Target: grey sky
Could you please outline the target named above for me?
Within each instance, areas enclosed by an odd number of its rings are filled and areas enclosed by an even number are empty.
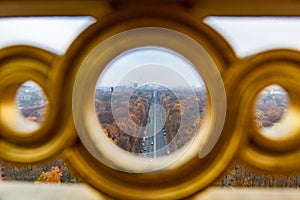
[[[94,23],[94,19],[90,17],[28,17],[24,18],[0,18],[0,48],[13,45],[19,44],[23,44],[35,46],[39,47],[58,54],[64,54],[67,49],[76,37],[91,24]]]
[[[223,36],[233,48],[238,56],[242,57],[273,48],[287,48],[300,50],[300,18],[294,17],[259,17],[209,17],[204,21],[208,24],[223,35]],[[75,38],[85,29],[95,21],[90,17],[29,17],[27,18],[4,18],[0,19],[0,48],[17,44],[26,44],[36,46],[58,54],[64,54]],[[192,68],[188,66],[187,62],[182,59],[164,51],[147,49],[147,51],[140,51],[132,52],[122,57],[119,61],[115,62],[115,66],[120,65],[122,70],[107,70],[106,73],[111,73],[114,77],[118,76],[122,77],[127,73],[140,66],[152,64],[160,64],[168,67],[172,67],[175,73],[180,73],[192,86],[197,78]],[[109,84],[115,84],[116,80],[112,81],[109,74],[107,78],[104,77],[103,83]]]
[[[152,79],[154,82],[164,84],[171,87],[176,86],[201,86],[203,83],[201,78],[190,63],[184,58],[172,51],[162,48],[152,46],[150,47],[142,48],[138,48],[134,50],[128,51],[121,55],[113,61],[108,69],[104,71],[99,80],[99,85],[104,86],[114,86],[118,85],[122,78],[122,84],[128,85],[132,82],[137,82],[140,86],[147,82],[151,82]]]
[[[217,31],[221,33],[224,38],[229,42],[235,51],[238,56],[243,57],[248,56],[254,53],[260,52],[276,48],[286,48],[300,50],[300,17],[209,17],[204,21],[212,27]]]
[[[209,17],[204,21],[223,35],[233,47],[238,55],[245,56],[253,52],[262,51],[266,49],[277,47],[284,47],[300,50],[300,17]],[[3,47],[15,44],[29,44],[41,47],[53,52],[60,54],[63,54],[75,38],[86,28],[95,21],[90,17],[29,17],[25,18],[0,18],[0,48]]]

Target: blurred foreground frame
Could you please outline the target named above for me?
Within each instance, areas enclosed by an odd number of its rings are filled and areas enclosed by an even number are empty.
[[[276,174],[279,172],[289,174],[296,173],[300,168],[299,158],[300,128],[297,124],[300,114],[299,90],[300,62],[300,55],[298,51],[278,49],[260,53],[241,59],[237,57],[226,40],[204,23],[203,19],[209,16],[300,16],[300,3],[295,1],[284,2],[277,0],[264,1],[254,0],[231,1],[219,0],[188,0],[168,0],[140,1],[136,0],[122,1],[89,0],[85,1],[56,0],[39,2],[32,0],[6,0],[0,2],[0,17],[67,16],[91,16],[97,21],[75,40],[66,53],[60,56],[35,47],[27,46],[11,46],[0,50],[0,159],[16,165],[42,163],[57,156],[62,157],[74,174],[92,187],[88,189],[83,186],[72,186],[62,192],[54,192],[60,188],[46,187],[45,191],[59,194],[61,198],[73,196],[69,192],[74,187],[82,187],[90,194],[97,195],[90,198],[147,199],[178,199],[182,198],[209,199],[240,198],[239,194],[249,199],[263,198],[277,194],[276,198],[299,198],[300,193],[294,190],[281,191],[276,188],[272,194],[264,190],[227,190],[207,188],[224,173],[235,159],[241,159],[252,168]],[[72,96],[74,82],[83,62],[96,46],[110,37],[125,31],[142,27],[159,27],[174,30],[189,36],[202,46],[215,64],[216,69],[221,75],[226,94],[226,111],[225,122],[213,148],[202,157],[196,156],[188,158],[184,165],[164,172],[140,173],[126,173],[115,170],[101,163],[86,149],[77,132],[72,113]],[[289,95],[291,104],[288,116],[289,121],[284,124],[286,136],[276,140],[263,137],[251,119],[256,98],[260,91],[270,84],[277,84],[283,87]],[[33,80],[43,89],[49,101],[48,114],[39,129],[32,131],[24,124],[24,130],[29,130],[25,135],[22,129],[13,129],[14,120],[21,120],[16,113],[14,98],[17,90],[21,84],[28,80]],[[34,195],[39,190],[16,183],[1,183],[0,197],[23,198],[12,195],[14,188],[20,187]],[[215,108],[224,106],[221,101],[218,105],[211,103],[210,120],[207,124],[208,129],[216,123],[217,115]],[[213,88],[208,88],[210,94]]]

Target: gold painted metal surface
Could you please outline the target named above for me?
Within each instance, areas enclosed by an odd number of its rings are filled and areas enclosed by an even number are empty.
[[[300,84],[299,80],[300,68],[299,51],[283,50],[275,50],[262,53],[252,57],[247,58],[233,66],[226,72],[225,76],[228,81],[229,88],[235,92],[235,97],[232,103],[239,106],[235,131],[243,132],[248,137],[246,142],[240,152],[240,157],[249,164],[257,168],[274,172],[279,171],[283,172],[299,170],[300,163],[298,162],[299,150],[300,128],[299,121],[300,115],[299,88]],[[284,88],[287,92],[290,98],[290,105],[286,115],[279,126],[274,131],[273,137],[269,137],[264,134],[255,126],[253,116],[255,101],[258,93],[268,86],[273,84],[277,84]]]
[[[35,0],[1,0],[0,16],[6,17],[9,16],[70,16],[87,15],[95,17],[99,19],[113,11],[121,8],[125,9],[129,6],[138,9],[139,7],[148,6],[159,7],[163,6],[169,8],[175,7],[190,13],[194,16],[201,18],[208,15],[215,16],[300,16],[300,6],[298,0],[290,0],[282,2],[282,0],[268,0],[264,1],[256,0],[182,0],[106,0],[87,0],[83,1],[77,0],[44,0],[42,5]]]
[[[0,103],[0,125],[1,129],[0,152],[0,157],[8,161],[25,163],[38,162],[48,158],[61,151],[67,146],[75,141],[75,135],[72,127],[66,126],[67,122],[56,120],[65,115],[65,113],[60,105],[61,103],[57,97],[59,89],[55,84],[56,80],[49,78],[51,77],[53,64],[56,56],[43,50],[27,46],[16,46],[1,49],[0,54],[1,65],[0,68],[0,92],[1,96]],[[27,80],[32,80],[39,84],[44,91],[49,101],[48,110],[48,114],[40,127],[32,128],[31,124],[22,117],[16,107],[15,100],[16,90]],[[63,132],[66,134],[61,134]]]
[[[68,161],[75,172],[81,177],[85,177],[86,180],[94,186],[115,197],[121,196],[127,199],[140,199],[142,194],[144,199],[182,198],[194,193],[198,190],[203,188],[221,174],[233,156],[238,143],[230,141],[230,136],[231,130],[228,134],[224,133],[220,136],[225,138],[219,142],[223,145],[217,144],[215,149],[203,159],[199,159],[197,154],[192,157],[188,162],[180,167],[171,170],[160,172],[154,172],[139,174],[132,174],[112,169],[92,158],[88,151],[84,151],[84,146],[77,147],[72,151],[67,154]],[[100,44],[112,36],[131,29],[146,27],[160,27],[174,30],[189,36],[202,45],[212,58],[216,65],[216,70],[224,71],[228,65],[233,60],[234,56],[232,51],[226,43],[206,25],[193,19],[188,15],[177,10],[172,10],[172,12],[164,11],[157,8],[153,9],[148,9],[150,8],[137,11],[127,10],[107,19],[106,23],[100,23],[90,27],[86,34],[82,34],[70,49],[63,62],[61,68],[67,68],[69,76],[73,74],[75,80],[76,71],[81,65],[85,64],[85,58],[93,51],[97,44]],[[216,111],[212,110],[210,125],[213,127],[216,122]],[[94,96],[87,96],[83,89],[82,93],[75,95],[86,97],[83,99],[92,98]],[[90,127],[92,119],[85,117],[87,119],[86,126]],[[117,49],[124,52],[124,47],[119,45]],[[88,109],[89,103],[79,102],[82,104]],[[66,91],[72,90],[73,83],[69,87],[64,90]],[[146,41],[137,44],[141,46],[147,45]],[[168,44],[154,43],[158,41],[153,41],[155,46],[160,44],[164,46]],[[82,80],[93,80],[93,78],[85,77]],[[90,62],[87,69],[91,70],[93,69]],[[90,72],[86,71],[81,74],[85,75]],[[224,106],[225,102],[221,102],[220,106]],[[237,134],[234,138],[241,137]],[[76,45],[78,41],[82,45]],[[80,51],[82,57],[78,56]],[[213,82],[206,84],[213,85]],[[72,103],[69,97],[70,106]],[[106,56],[112,56],[108,53]],[[139,165],[137,162],[133,165]],[[63,85],[67,86],[68,82]],[[85,88],[90,88],[90,85]],[[109,149],[103,151],[109,151]]]
[[[13,1],[0,1],[0,16],[6,17],[13,16],[77,16],[82,15],[93,16],[97,21],[75,40],[64,56],[58,56],[40,49],[28,46],[16,46],[0,49],[0,158],[6,162],[19,163],[28,163],[41,162],[57,155],[62,155],[75,174],[102,193],[115,198],[128,199],[166,199],[185,198],[198,193],[205,189],[225,171],[235,156],[240,157],[253,167],[272,172],[281,171],[292,172],[300,169],[299,156],[300,126],[298,121],[300,116],[299,88],[300,66],[300,55],[299,51],[283,50],[275,50],[262,53],[240,60],[236,56],[229,45],[220,35],[203,23],[201,19],[209,15],[300,15],[300,4],[295,1],[288,1],[281,6],[281,1],[225,1],[173,1],[145,1],[141,3],[121,1],[46,1],[42,3],[35,1]],[[226,103],[210,104],[210,106],[226,107],[225,122],[217,142],[209,153],[201,158],[197,155],[187,158],[184,164],[165,171],[138,173],[122,172],[107,166],[97,160],[83,144],[74,124],[72,102],[73,89],[75,81],[85,60],[98,45],[117,34],[130,30],[144,27],[154,27],[174,30],[191,38],[205,50],[215,65],[215,70],[221,74],[226,94]],[[260,91],[270,84],[278,84],[286,90],[291,100],[291,106],[277,138],[268,138],[256,128],[252,118],[254,109],[255,100]],[[18,114],[14,101],[17,89],[27,80],[33,80],[42,88],[49,100],[48,113],[40,127],[32,127]],[[217,122],[218,111],[212,108],[206,129],[211,131]],[[85,126],[89,126],[89,118],[85,117]],[[103,54],[105,59],[110,60],[110,55]],[[179,49],[186,44],[178,44]],[[207,83],[213,85],[212,81]]]

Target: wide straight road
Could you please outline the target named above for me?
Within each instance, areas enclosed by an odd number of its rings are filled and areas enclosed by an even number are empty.
[[[168,151],[167,150],[166,146],[165,133],[163,128],[164,124],[164,121],[162,113],[161,107],[158,100],[157,92],[155,89],[153,92],[153,96],[149,112],[148,119],[150,122],[147,126],[145,133],[145,139],[144,144],[147,150],[143,152],[149,157],[150,157],[157,158],[155,157],[166,155]]]

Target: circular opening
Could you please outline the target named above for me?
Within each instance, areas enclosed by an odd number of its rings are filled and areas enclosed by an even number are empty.
[[[222,78],[216,65],[205,49],[194,40],[186,35],[170,29],[154,27],[143,27],[124,31],[114,35],[97,44],[92,45],[89,53],[83,58],[77,73],[73,89],[72,106],[75,125],[79,136],[85,148],[101,163],[117,170],[138,173],[175,169],[185,164],[191,159],[196,157],[203,158],[213,149],[221,133],[224,123],[226,111],[226,96]],[[114,121],[113,127],[120,129],[125,142],[124,148],[120,147],[109,126]],[[141,152],[140,145],[147,138],[150,144],[145,151]],[[161,148],[155,144],[160,136],[164,138],[158,141],[165,141]],[[135,115],[134,112],[139,109],[146,117]],[[206,105],[207,100],[207,109],[201,110],[200,104]],[[167,102],[169,98],[173,98],[174,105]],[[207,98],[202,95],[208,87]],[[168,122],[172,128],[167,132]],[[199,72],[205,82],[205,86],[201,80]],[[138,54],[144,55],[138,60]],[[191,134],[185,134],[186,129]],[[120,67],[111,67],[118,64]],[[161,117],[160,123],[156,121]],[[202,120],[205,115],[207,120]]]
[[[28,81],[23,83],[17,84],[6,88],[5,92],[6,96],[2,99],[0,111],[1,119],[1,123],[8,136],[12,136],[27,137],[34,132],[38,130],[41,123],[45,117],[45,112],[47,105],[47,101],[45,95],[40,87],[36,83],[32,81]]]
[[[43,91],[39,86],[39,85],[32,81],[27,81],[21,85],[17,91],[15,100],[18,109],[22,115],[26,120],[29,123],[35,124],[39,124],[45,119],[47,108],[47,103],[48,105],[47,99]]]
[[[282,125],[281,125],[284,121],[285,115],[288,109],[289,103],[289,98],[287,93],[281,86],[277,85],[272,85],[267,87],[262,91],[259,94],[256,100],[255,110],[254,114],[255,122],[257,126],[261,131],[263,135],[273,138],[277,138],[276,134]]]
[[[96,88],[95,103],[95,107],[98,118],[102,128],[107,138],[114,144],[126,151],[152,159],[161,156],[166,156],[188,144],[191,140],[199,131],[200,126],[204,119],[205,113],[207,109],[206,88],[202,79],[189,61],[180,55],[169,49],[156,46],[147,46],[129,50],[116,57],[113,61],[109,63],[99,78]]]

